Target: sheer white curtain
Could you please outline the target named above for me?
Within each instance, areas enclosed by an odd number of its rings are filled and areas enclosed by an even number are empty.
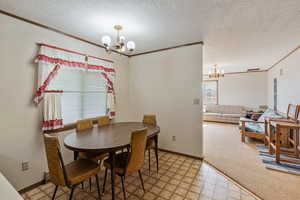
[[[59,93],[46,93],[44,97],[44,101],[43,114],[44,120],[42,125],[42,129],[45,130],[50,130],[63,127],[63,122],[61,114],[61,94]]]
[[[91,59],[89,56],[88,63],[91,66],[105,66],[105,67],[101,72],[103,78],[105,82],[107,89],[107,98],[106,96],[107,102],[107,114],[108,114],[110,118],[114,118],[116,114],[115,106],[116,104],[116,99],[114,86],[115,78],[115,71],[113,67],[113,63],[104,61],[104,60],[99,59],[91,57]]]

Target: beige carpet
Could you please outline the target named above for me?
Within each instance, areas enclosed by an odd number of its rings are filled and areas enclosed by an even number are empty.
[[[281,172],[266,169],[261,160],[255,147],[255,141],[249,140],[245,143],[241,143],[239,131],[237,126],[231,125],[212,123],[205,123],[203,128],[204,130],[204,150],[205,160],[212,165],[261,198],[265,200],[300,200],[300,176],[293,175]]]

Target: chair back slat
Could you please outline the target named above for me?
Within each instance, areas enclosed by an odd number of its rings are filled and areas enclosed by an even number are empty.
[[[91,120],[80,120],[76,122],[76,131],[82,131],[93,128],[93,121]]]
[[[133,173],[141,169],[144,163],[145,156],[145,152],[147,137],[147,128],[142,129],[138,130],[137,130],[131,133],[131,149],[130,156],[126,170],[126,173]]]
[[[60,147],[58,139],[56,136],[51,136],[47,134],[44,134],[44,138],[46,154],[47,158],[48,165],[50,177],[50,179],[55,185],[59,185],[64,186],[66,185],[63,169],[62,162],[60,156]]]
[[[106,126],[110,125],[111,121],[109,117],[107,116],[102,116],[104,117],[99,117],[97,121],[98,121],[98,126],[103,127],[101,126]]]
[[[289,104],[288,107],[287,114],[287,118],[289,119],[296,120],[298,119],[300,106],[299,105]]]
[[[151,125],[156,126],[157,122],[156,121],[156,115],[144,115],[143,119],[143,123]]]

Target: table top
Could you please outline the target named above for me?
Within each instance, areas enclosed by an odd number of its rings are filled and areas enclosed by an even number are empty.
[[[65,147],[69,149],[74,151],[85,152],[105,152],[116,151],[125,147],[129,145],[131,138],[131,134],[134,130],[141,129],[147,127],[148,129],[148,138],[156,136],[160,132],[160,128],[157,126],[150,125],[139,122],[121,122],[119,123],[114,123],[108,126],[100,127],[95,127],[92,129],[87,130],[78,132],[75,131],[69,134],[65,137],[64,142]]]

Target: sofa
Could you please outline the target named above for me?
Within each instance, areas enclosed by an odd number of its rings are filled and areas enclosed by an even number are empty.
[[[238,124],[241,117],[245,117],[247,108],[243,106],[227,105],[217,105],[209,104],[204,106],[204,110],[203,119],[205,121],[215,122],[232,123]]]

